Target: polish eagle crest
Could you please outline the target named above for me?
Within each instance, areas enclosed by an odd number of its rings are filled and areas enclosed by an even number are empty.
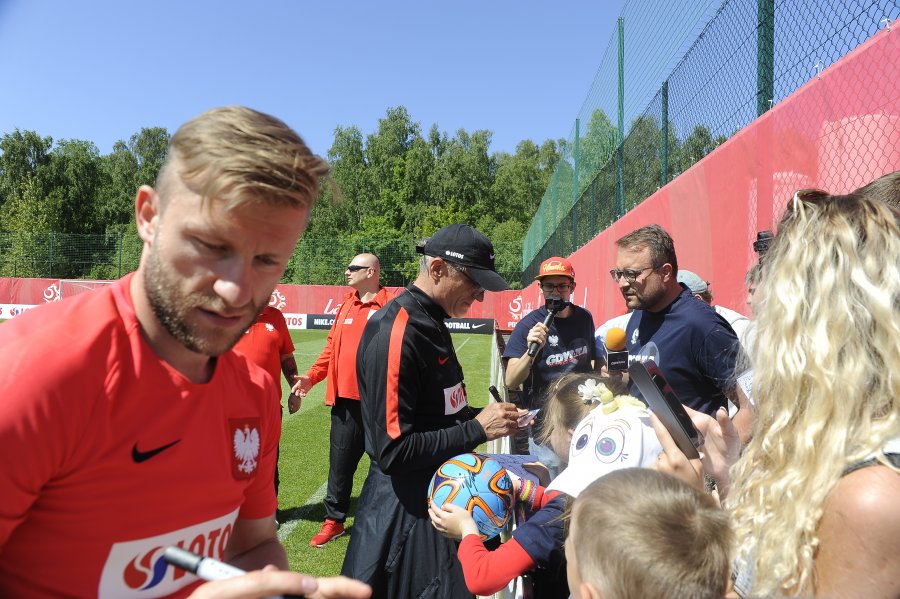
[[[250,473],[257,467],[260,448],[260,436],[257,428],[250,428],[249,424],[244,424],[243,429],[237,427],[234,432],[234,454],[238,461],[237,468],[242,472],[246,474]]]

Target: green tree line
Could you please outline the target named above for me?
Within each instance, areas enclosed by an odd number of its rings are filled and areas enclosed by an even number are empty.
[[[341,284],[345,262],[363,250],[379,254],[386,284],[403,285],[416,271],[415,242],[451,222],[468,222],[488,235],[496,245],[499,269],[514,282],[520,276],[522,239],[559,158],[562,141],[519,142],[514,153],[490,152],[492,132],[458,130],[452,137],[433,124],[425,135],[403,106],[388,109],[375,131],[366,135],[356,126],[337,127],[327,157],[332,164],[334,185],[323,185],[308,228],[285,274],[284,282],[311,284]],[[136,267],[140,249],[133,224],[133,198],[138,185],[153,184],[166,155],[169,133],[163,128],[152,126],[116,143],[111,153],[102,156],[93,142],[78,140],[54,140],[32,131],[13,131],[0,138],[0,276],[47,276],[67,278],[113,278]]]
[[[346,261],[366,250],[381,258],[384,284],[403,285],[416,274],[415,243],[450,222],[468,222],[485,233],[495,244],[499,271],[516,287],[522,282],[522,242],[544,197],[539,215],[558,234],[573,238],[554,245],[553,252],[568,254],[584,244],[614,220],[617,132],[602,110],[595,111],[577,147],[578,177],[576,189],[573,150],[565,140],[547,140],[539,145],[527,139],[519,143],[513,153],[490,151],[492,133],[487,130],[443,132],[433,124],[426,133],[403,106],[388,109],[374,132],[364,134],[357,126],[337,127],[328,153],[334,185],[323,185],[308,230],[299,243],[282,282],[305,284],[341,284]],[[101,155],[92,141],[54,140],[34,132],[15,130],[0,137],[0,276],[49,277],[95,279],[115,278],[136,268],[141,246],[133,225],[133,198],[138,185],[153,184],[166,155],[170,134],[162,127],[150,127],[116,143],[109,154]],[[658,118],[644,114],[633,121],[623,145],[625,206],[628,210],[725,140],[712,137],[706,127],[698,125],[680,142],[671,122],[667,132],[668,169],[664,176],[660,156],[663,137]]]

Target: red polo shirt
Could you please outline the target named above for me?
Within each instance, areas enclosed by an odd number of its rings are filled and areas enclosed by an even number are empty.
[[[361,302],[358,292],[352,291],[346,295],[336,316],[327,338],[325,347],[315,363],[311,366],[306,374],[313,386],[327,377],[327,383],[325,405],[334,405],[336,397],[341,397],[359,400],[360,396],[358,388],[356,372],[356,353],[363,331],[369,317],[391,300],[397,294],[382,287],[369,302]]]

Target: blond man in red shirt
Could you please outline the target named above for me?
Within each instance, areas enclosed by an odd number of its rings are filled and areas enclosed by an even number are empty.
[[[288,400],[291,414],[298,409],[300,398],[306,395],[313,385],[327,378],[325,405],[332,406],[330,440],[330,458],[327,491],[324,501],[326,518],[319,532],[310,541],[312,547],[321,547],[346,533],[343,524],[349,510],[354,475],[364,451],[364,439],[356,371],[357,348],[368,318],[387,303],[395,295],[379,284],[380,267],[378,258],[374,254],[364,253],[354,257],[345,272],[348,285],[354,289],[346,295],[338,311],[322,352],[316,361],[294,387],[295,394]]]

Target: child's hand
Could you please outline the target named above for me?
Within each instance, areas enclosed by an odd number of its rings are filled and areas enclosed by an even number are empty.
[[[439,507],[432,500],[429,504],[429,515],[435,529],[442,533],[445,537],[459,539],[470,534],[480,535],[476,524],[472,517],[465,509],[450,503],[445,503],[443,507]]]
[[[514,499],[517,503],[521,487],[522,482],[519,476],[512,472],[507,469],[507,474],[511,481],[512,485],[512,491]]]

